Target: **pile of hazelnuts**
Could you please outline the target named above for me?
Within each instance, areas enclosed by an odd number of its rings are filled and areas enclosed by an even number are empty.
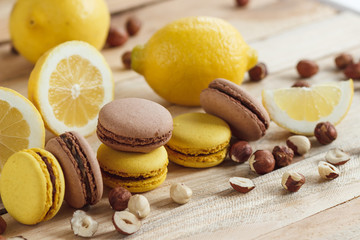
[[[311,149],[311,141],[306,136],[296,135],[292,135],[286,141],[286,146],[275,146],[271,152],[268,150],[258,150],[253,152],[252,148],[247,141],[238,141],[231,146],[229,153],[230,159],[238,163],[243,163],[248,161],[251,169],[254,172],[261,175],[268,173],[276,169],[290,165],[293,161],[294,155],[303,156]],[[333,124],[329,122],[319,122],[314,129],[314,134],[318,142],[323,145],[329,144],[337,138],[337,132]],[[301,173],[293,172],[287,172],[283,175],[282,186],[290,192],[297,192],[305,182],[305,178]],[[243,193],[249,192],[251,190],[256,186],[248,179],[242,178],[230,178],[230,185],[236,190]],[[323,162],[319,165],[319,172],[320,176],[326,179],[333,179],[339,176],[338,170],[329,163]],[[347,161],[335,162],[335,165],[343,164]],[[337,150],[337,155],[342,155],[341,150]]]

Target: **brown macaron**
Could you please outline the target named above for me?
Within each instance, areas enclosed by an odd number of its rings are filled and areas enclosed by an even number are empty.
[[[76,132],[65,132],[57,137],[50,139],[46,145],[46,149],[54,155],[58,160],[63,170],[65,181],[65,200],[70,206],[78,209],[88,205],[94,205],[102,198],[103,190],[103,184],[100,167],[95,154],[88,142],[81,135]]]
[[[230,125],[233,135],[241,140],[251,141],[256,140],[264,136],[266,130],[269,126],[270,120],[269,116],[267,112],[260,102],[259,102],[253,97],[238,85],[228,80],[219,78],[211,82],[207,88],[203,90],[200,96],[200,104],[207,113],[220,117]]]
[[[131,152],[140,152],[147,153],[166,144],[171,138],[173,127],[173,122],[172,117],[168,110],[159,104],[149,100],[138,98],[126,98],[115,100],[105,105],[99,112],[97,131],[98,138],[106,145],[116,150]]]

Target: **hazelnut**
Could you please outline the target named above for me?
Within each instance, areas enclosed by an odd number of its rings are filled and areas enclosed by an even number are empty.
[[[110,27],[107,39],[107,45],[108,43],[109,47],[113,47],[122,46],[128,39],[128,34],[123,30],[118,28],[112,27]]]
[[[347,67],[348,65],[353,64],[353,59],[352,55],[345,53],[343,53],[339,55],[335,58],[335,64],[338,69],[343,69]]]
[[[150,205],[146,197],[142,195],[137,194],[132,196],[131,196],[128,203],[128,207],[129,211],[139,218],[144,218],[149,215],[150,211]]]
[[[130,51],[126,51],[122,56],[122,62],[125,68],[127,69],[131,69],[131,56],[132,52]]]
[[[292,171],[288,171],[290,172],[285,172],[282,177],[282,186],[286,189],[291,192],[297,192],[305,182],[305,176],[300,173]]]
[[[19,53],[13,44],[11,44],[11,48],[10,49],[11,53],[15,55],[19,55]]]
[[[325,157],[326,161],[334,165],[340,165],[344,164],[348,161],[350,160],[350,155],[343,151],[343,150],[336,148],[328,151]]]
[[[114,188],[109,192],[108,199],[111,206],[115,211],[121,211],[126,209],[130,198],[132,195],[128,190],[124,188],[119,186],[119,187]]]
[[[259,63],[256,65],[248,71],[249,75],[251,81],[255,81],[255,82],[259,81],[263,79],[267,76],[267,68],[265,64],[263,63]]]
[[[324,161],[320,161],[318,165],[318,171],[321,178],[325,179],[329,179],[331,180],[336,178],[339,176],[340,172],[336,167],[331,164]]]
[[[229,181],[230,185],[237,191],[241,193],[246,193],[254,189],[255,187],[255,185],[251,179],[240,177],[233,177],[229,179]]]
[[[275,160],[271,152],[267,150],[257,150],[256,152],[252,154],[249,160],[249,165],[250,163],[251,170],[259,174],[265,174],[270,172],[274,170],[275,166]]]
[[[7,224],[5,220],[0,216],[0,234],[3,234],[5,231],[7,227]]]
[[[275,160],[276,167],[280,168],[283,167],[290,165],[293,159],[294,155],[294,153],[292,149],[286,146],[275,146],[272,152],[273,156],[274,156]]]
[[[78,210],[73,213],[73,216],[71,220],[71,227],[75,235],[83,237],[91,237],[94,235],[98,228],[98,223],[89,216],[83,211],[82,210]]]
[[[243,163],[248,160],[252,153],[252,149],[248,142],[244,141],[238,141],[232,145],[229,152],[229,156],[232,161],[239,163]]]
[[[133,214],[127,211],[117,211],[113,213],[112,221],[114,226],[117,231],[122,234],[129,235],[133,234],[134,233],[140,229],[141,225],[141,221]]]
[[[350,64],[345,68],[344,73],[347,78],[356,79],[360,79],[360,63],[353,63],[355,64]]]
[[[304,87],[308,88],[310,87],[310,83],[309,85],[308,81],[304,80],[299,80],[295,82],[292,86],[293,87]]]
[[[132,16],[128,18],[125,25],[126,27],[126,29],[129,35],[132,36],[136,35],[140,29],[142,24],[140,20],[136,17],[134,16]]]
[[[249,1],[250,0],[236,0],[236,2],[237,6],[238,6],[242,7],[247,5]]]
[[[317,124],[314,131],[314,134],[319,143],[323,145],[329,144],[337,138],[337,132],[334,126],[334,125],[329,122],[321,122]]]
[[[289,137],[286,142],[287,146],[293,150],[295,154],[299,155],[301,156],[305,154],[310,150],[311,146],[311,144],[308,138],[304,136],[299,135],[295,135]]]
[[[302,78],[308,78],[314,75],[318,72],[319,68],[317,64],[313,61],[309,60],[302,60],[300,61],[299,61],[296,67],[297,70],[299,74]]]
[[[183,204],[187,203],[190,199],[192,195],[192,190],[183,183],[175,183],[177,184],[172,184],[170,188],[170,196],[173,201],[179,204]]]

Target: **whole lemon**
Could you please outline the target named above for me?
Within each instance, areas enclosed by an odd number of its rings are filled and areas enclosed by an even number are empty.
[[[106,40],[110,22],[110,13],[104,0],[18,0],[14,6],[10,18],[10,35],[15,48],[19,51],[18,52],[34,64],[40,56],[48,50],[63,42],[71,40],[81,40],[89,43],[98,49],[102,48]]]
[[[200,105],[200,94],[202,90],[206,88],[211,81],[217,78],[223,78],[228,79],[238,84],[241,84],[245,72],[256,64],[257,60],[257,53],[245,43],[241,35],[232,25],[225,21],[217,18],[209,17],[187,17],[175,21],[167,25],[155,33],[147,43],[143,46],[136,46],[132,52],[132,69],[144,76],[146,80],[156,93],[170,102],[177,104],[191,106],[196,106]]]

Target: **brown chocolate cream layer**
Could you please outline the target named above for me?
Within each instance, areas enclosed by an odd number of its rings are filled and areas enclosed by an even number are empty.
[[[168,141],[171,137],[172,133],[172,131],[170,131],[163,135],[159,136],[155,136],[151,138],[136,138],[128,137],[117,135],[109,131],[105,128],[99,123],[98,122],[97,130],[97,134],[100,140],[104,143],[118,144],[132,146],[138,146],[159,145],[163,145],[168,142]]]
[[[246,94],[245,92],[239,93],[239,91],[232,88],[224,84],[223,84],[219,81],[213,81],[213,82],[209,84],[209,88],[217,90],[229,96],[235,100],[236,101],[238,101],[251,112],[255,115],[256,115],[259,120],[264,124],[266,130],[269,126],[269,121],[263,113],[261,113],[265,110],[261,110],[249,99],[253,98],[248,96],[244,96],[241,94]]]
[[[59,143],[69,158],[77,168],[77,171],[82,183],[84,192],[85,199],[88,204],[93,204],[97,199],[97,194],[95,181],[94,176],[89,163],[87,160],[87,157],[85,153],[81,148],[80,144],[75,136],[71,132],[67,132],[60,135],[57,139]]]

